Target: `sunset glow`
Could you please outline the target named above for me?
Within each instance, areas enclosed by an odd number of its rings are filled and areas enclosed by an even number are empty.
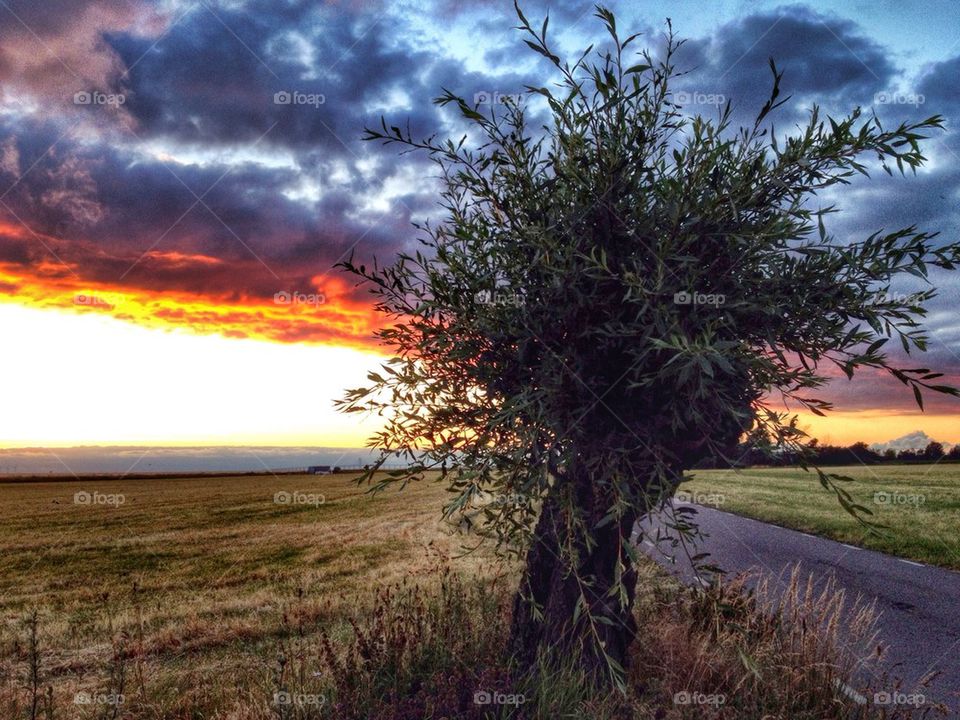
[[[360,448],[375,427],[374,423],[348,422],[334,411],[331,402],[346,386],[363,384],[367,372],[377,366],[380,356],[352,348],[226,338],[219,335],[138,326],[99,314],[78,315],[54,310],[41,310],[0,303],[0,323],[5,331],[5,347],[0,359],[0,374],[6,379],[4,395],[5,412],[0,413],[0,447],[102,445],[329,445]]]
[[[154,2],[147,0],[8,1],[0,9],[0,310],[0,370],[7,385],[0,423],[0,447],[83,444],[362,444],[376,423],[333,414],[332,404],[386,354],[372,335],[386,320],[375,312],[371,295],[336,267],[342,260],[386,264],[417,243],[413,223],[435,222],[440,215],[436,169],[428,159],[361,141],[364,126],[379,125],[381,112],[420,133],[458,136],[465,129],[455,114],[430,102],[444,86],[483,107],[544,81],[551,68],[535,57],[517,64],[519,38],[476,31],[490,23],[510,27],[513,8],[444,3],[375,7],[367,3]],[[742,13],[727,6],[622,4],[617,18],[639,28],[655,52],[662,45],[665,15],[688,41],[675,59],[684,71],[676,89],[696,113],[712,114],[729,99],[737,123],[749,122],[770,88],[768,57],[775,55],[791,101],[778,110],[777,128],[790,128],[817,102],[824,113],[845,113],[858,106],[890,123],[942,113],[948,129],[924,146],[931,162],[913,178],[878,176],[821,199],[841,206],[829,229],[842,242],[908,224],[956,236],[960,203],[960,57],[949,25],[917,11],[911,24],[887,6],[866,14],[827,0],[811,0],[788,10],[771,0],[761,0]],[[960,401],[930,396],[925,414],[898,382],[866,372],[853,384],[840,379],[819,393],[838,408],[828,419],[802,415],[802,425],[825,442],[882,441],[920,429],[943,442],[960,442]],[[944,373],[943,383],[960,383],[960,288],[954,277],[931,275],[939,296],[929,306],[930,352],[921,360],[892,353],[903,367],[921,364]],[[560,47],[573,53],[596,41],[584,19],[593,7],[561,3],[552,10]]]

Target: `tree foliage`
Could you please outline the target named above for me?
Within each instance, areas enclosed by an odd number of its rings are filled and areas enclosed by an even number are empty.
[[[735,129],[729,104],[714,117],[690,116],[673,101],[674,55],[680,44],[670,32],[663,52],[634,51],[637,35],[623,38],[610,11],[598,7],[596,16],[609,32],[609,46],[565,62],[547,43],[548,21],[536,28],[516,9],[526,44],[550,63],[557,84],[528,87],[523,100],[485,111],[446,89],[434,102],[453,108],[471,129],[457,140],[418,137],[385,121],[365,137],[425,152],[435,160],[442,178],[443,221],[418,225],[420,248],[385,266],[342,265],[368,284],[389,324],[377,334],[394,355],[365,387],[347,391],[341,410],[380,414],[385,426],[371,441],[383,453],[361,478],[370,481],[384,461],[399,451],[410,468],[390,472],[377,486],[408,482],[436,469],[453,494],[445,510],[491,534],[505,553],[528,552],[528,574],[516,610],[530,626],[557,630],[550,643],[586,652],[615,678],[622,669],[623,645],[612,640],[629,633],[634,529],[637,518],[673,494],[683,471],[705,455],[722,456],[749,430],[781,448],[801,449],[805,437],[785,402],[821,415],[832,408],[815,394],[835,369],[849,376],[864,367],[889,372],[922,400],[924,390],[955,393],[927,369],[895,366],[885,350],[892,338],[908,353],[927,348],[920,323],[934,288],[908,297],[891,294],[891,282],[906,274],[926,280],[930,266],[953,269],[960,247],[936,242],[934,234],[910,227],[850,241],[834,238],[825,227],[836,207],[818,205],[818,193],[869,173],[874,161],[887,172],[914,172],[924,161],[919,142],[943,124],[939,115],[890,129],[858,109],[842,118],[826,117],[814,106],[805,125],[789,136],[776,133],[769,121],[779,104],[782,75],[771,60],[772,93],[752,125]],[[818,471],[820,479],[854,515],[866,514],[835,478]]]

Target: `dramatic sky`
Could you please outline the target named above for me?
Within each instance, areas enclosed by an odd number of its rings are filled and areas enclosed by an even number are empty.
[[[0,0],[0,371],[4,383],[0,446],[92,444],[96,443],[361,445],[372,426],[334,415],[330,404],[344,386],[358,384],[380,356],[370,337],[377,321],[367,297],[332,266],[346,255],[387,260],[417,237],[409,223],[437,215],[435,172],[425,159],[361,141],[362,129],[384,114],[422,134],[457,131],[455,117],[430,102],[444,86],[467,98],[512,94],[550,79],[543,60],[524,49],[509,2],[327,0]],[[871,106],[885,120],[944,114],[949,129],[928,141],[929,168],[906,180],[879,175],[835,195],[843,211],[829,228],[840,239],[912,223],[956,237],[960,189],[960,9],[953,0],[851,0],[787,5],[753,0],[675,0],[671,2],[613,2],[621,27],[642,31],[648,47],[662,48],[665,17],[688,42],[678,60],[689,72],[677,87],[692,111],[715,112],[710,103],[727,98],[752,117],[769,87],[768,57],[775,56],[792,99],[775,120],[787,128],[815,102],[834,113]],[[960,442],[960,402],[933,398],[922,415],[900,385],[869,374],[857,382],[836,381],[826,393],[841,409],[829,422],[804,419],[821,439],[880,441],[920,428],[940,440]],[[940,297],[931,305],[929,365],[960,381],[960,282],[937,274]],[[587,1],[525,4],[531,20],[549,10],[558,50],[571,54],[604,37]]]

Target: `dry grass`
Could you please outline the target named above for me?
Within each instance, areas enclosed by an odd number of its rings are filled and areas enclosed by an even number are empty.
[[[627,700],[593,693],[572,668],[556,668],[537,678],[514,676],[503,654],[514,568],[501,569],[482,551],[455,560],[464,540],[438,518],[445,491],[431,482],[372,498],[338,475],[10,484],[0,487],[0,718],[261,720],[465,718],[631,718],[804,719],[905,717],[858,706],[838,691],[835,681],[855,683],[854,664],[870,654],[870,612],[845,606],[831,587],[815,593],[796,576],[781,606],[762,584],[755,596],[745,595],[739,585],[696,592],[678,587],[653,565],[643,565],[637,607],[640,627]],[[524,696],[522,705],[491,706],[474,704],[474,693],[484,691]],[[73,503],[74,492],[124,495],[116,507]],[[324,495],[322,505],[275,504],[275,492]],[[677,703],[683,692],[725,696],[723,703]],[[94,702],[77,704],[77,693],[86,693]],[[123,705],[109,702],[122,693]]]
[[[849,718],[856,705],[837,688],[852,685],[872,658],[874,615],[872,610],[855,602],[848,608],[845,596],[829,582],[818,590],[795,569],[782,596],[775,593],[768,579],[762,578],[752,592],[745,589],[746,578],[738,578],[724,586],[684,595],[665,604],[652,603],[644,607],[649,642],[640,646],[633,670],[639,684],[648,684],[655,703],[671,708],[662,718],[719,718],[752,717],[819,720]],[[693,702],[713,697],[715,701]]]
[[[24,716],[12,704],[24,685],[24,668],[29,656],[24,618],[37,610],[42,686],[52,685],[55,706],[65,708],[57,717],[96,717],[103,708],[74,705],[76,692],[105,692],[118,647],[127,666],[127,712],[136,701],[136,717],[230,717],[251,704],[250,692],[268,682],[283,642],[300,630],[314,637],[373,599],[372,588],[412,578],[433,584],[438,566],[461,551],[463,540],[438,518],[445,494],[436,484],[424,483],[373,497],[351,484],[347,475],[92,481],[0,484],[0,718]],[[481,578],[494,571],[481,552],[456,561],[460,570]],[[275,504],[277,492],[323,495],[323,504]],[[117,505],[75,504],[75,492],[124,497]],[[144,681],[129,693],[138,677]],[[299,630],[290,626],[295,614]]]

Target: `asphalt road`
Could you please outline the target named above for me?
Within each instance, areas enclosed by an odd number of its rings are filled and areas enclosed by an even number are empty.
[[[705,507],[689,505],[697,510],[694,520],[707,537],[688,553],[710,552],[705,562],[717,565],[729,574],[757,572],[771,576],[782,590],[793,566],[799,562],[803,574],[813,574],[818,585],[832,576],[850,599],[859,594],[866,602],[876,602],[878,639],[888,647],[883,667],[893,676],[903,679],[902,693],[923,693],[927,702],[944,702],[955,711],[950,717],[960,717],[960,600],[960,573],[925,565]],[[685,552],[672,549],[669,542],[657,539],[657,533],[676,534],[664,526],[664,513],[646,519],[639,527],[645,533],[640,545],[645,552],[689,584],[698,581]],[[918,688],[917,681],[935,670],[941,673],[927,688]],[[881,682],[875,677],[870,682],[876,689]]]

